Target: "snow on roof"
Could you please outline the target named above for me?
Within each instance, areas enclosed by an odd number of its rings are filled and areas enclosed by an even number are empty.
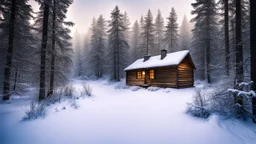
[[[167,54],[165,58],[162,61],[161,59],[161,55],[157,55],[157,56],[150,57],[150,59],[144,62],[144,58],[139,59],[126,68],[125,67],[125,71],[130,70],[146,68],[159,67],[164,66],[168,66],[177,65],[189,54],[189,50],[183,50],[185,51],[180,51],[172,53]]]

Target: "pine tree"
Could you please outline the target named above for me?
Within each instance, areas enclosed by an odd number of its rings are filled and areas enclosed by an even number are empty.
[[[145,17],[141,16],[139,26],[140,33],[139,34],[139,56],[138,54],[139,58],[142,58],[146,53],[146,49],[145,51],[146,45],[146,41],[143,34],[145,22],[144,24],[144,18]]]
[[[241,13],[242,15],[241,8],[241,0],[236,0],[236,79],[238,83],[242,82],[244,78],[243,77],[243,54],[242,37],[242,20]]]
[[[65,21],[68,7],[73,3],[73,0],[60,1],[52,0],[52,5],[51,9],[52,13],[51,12],[52,17],[51,22],[52,23],[51,28],[51,48],[52,46],[51,53],[50,74],[50,86],[48,94],[48,96],[52,95],[54,91],[55,77],[56,70],[61,70],[61,72],[59,72],[59,74],[62,80],[63,80],[67,79],[66,74],[70,71],[69,68],[72,63],[71,56],[72,52],[70,40],[71,40],[70,31],[69,27],[73,27],[74,23],[69,21]]]
[[[220,7],[221,11],[221,16],[225,17],[224,18],[220,20],[220,24],[221,24],[223,28],[222,29],[222,33],[224,33],[224,42],[225,48],[224,46],[225,54],[225,72],[228,77],[230,74],[230,54],[231,56],[230,51],[230,27],[229,29],[230,23],[230,17],[229,19],[230,13],[229,15],[230,11],[230,0],[219,0],[218,4],[220,4],[221,8]]]
[[[92,29],[91,44],[90,57],[89,61],[90,69],[94,71],[94,73],[97,78],[101,78],[103,75],[104,65],[106,46],[106,35],[107,37],[106,30],[106,22],[102,15],[100,15],[97,21],[95,19],[93,20]]]
[[[12,0],[10,4],[11,5],[10,12],[9,26],[8,43],[8,47],[7,51],[6,62],[4,72],[4,83],[3,96],[3,100],[9,100],[10,96],[10,80],[11,74],[12,62],[14,39],[14,35],[16,19],[16,15],[17,5],[16,0]]]
[[[75,56],[74,58],[75,64],[74,68],[75,66],[75,76],[79,76],[78,77],[82,76],[83,71],[82,64],[82,54],[83,52],[81,46],[81,37],[79,32],[77,31],[79,30],[76,30],[73,37],[74,37],[73,42],[73,47],[75,51]]]
[[[150,53],[153,53],[153,49],[155,45],[154,42],[155,38],[154,33],[155,30],[153,22],[153,18],[152,14],[150,10],[148,10],[148,12],[144,19],[144,24],[142,28],[142,34],[141,32],[142,37],[142,41],[145,41],[146,45],[144,46],[147,46],[143,49],[143,53],[146,55],[150,55]]]
[[[125,37],[128,41],[130,38],[130,29],[129,31],[130,27],[130,24],[131,26],[130,20],[126,11],[125,10],[123,17],[123,23],[126,28],[125,35]]]
[[[140,36],[140,30],[138,21],[135,21],[135,22],[132,29],[131,45],[131,54],[130,54],[132,58],[132,62],[133,62],[138,59],[140,58],[140,52],[139,47],[140,49],[139,45],[140,47],[139,43],[140,45],[139,37],[140,39],[139,34]]]
[[[47,31],[47,37],[46,37],[47,44],[44,44],[46,48],[44,54],[44,77],[43,76],[44,82],[44,88],[49,87],[47,95],[49,96],[53,94],[54,88],[55,86],[64,85],[67,83],[71,75],[70,75],[72,63],[72,57],[73,51],[71,48],[71,39],[72,39],[70,35],[71,31],[69,28],[75,24],[65,20],[68,7],[72,4],[73,0],[63,1],[57,1],[51,0],[49,1],[44,1],[39,3],[41,4],[40,10],[37,14],[35,21],[35,26],[40,34],[44,35],[45,31]],[[45,18],[44,13],[45,15],[45,9],[44,5],[46,2],[49,7],[48,14],[47,28],[48,29],[44,30],[45,22],[44,23]],[[39,97],[39,101],[45,98],[45,97]],[[45,95],[45,89],[42,93]],[[43,41],[45,38],[42,38]]]
[[[1,1],[0,12],[0,42],[2,47],[3,46],[7,48],[1,50],[5,59],[4,80],[3,100],[8,100],[10,96],[11,92],[12,77],[12,73],[16,73],[18,77],[17,70],[23,74],[28,72],[28,68],[30,67],[32,62],[30,62],[29,57],[33,58],[32,51],[33,53],[33,43],[35,39],[31,31],[30,21],[32,17],[32,9],[27,0],[21,0],[17,1],[17,0],[8,1],[4,0],[6,1]],[[18,81],[17,76],[13,83],[14,87],[13,90],[16,90],[16,86]],[[7,49],[7,51],[4,50]]]
[[[179,37],[178,32],[177,15],[174,8],[173,7],[168,18],[166,19],[168,20],[165,33],[165,42],[166,46],[169,51],[170,52],[174,52],[178,50],[178,41]]]
[[[164,32],[164,20],[161,14],[161,12],[159,9],[158,12],[157,16],[155,20],[155,34],[156,46],[155,50],[153,54],[156,55],[158,55],[159,54],[161,49],[163,48]]]
[[[185,15],[182,22],[180,29],[180,50],[189,50],[190,46],[189,48],[190,44],[190,32],[189,23],[187,19],[186,15]]]
[[[193,55],[198,69],[197,72],[197,77],[200,79],[206,79],[208,83],[211,83],[211,66],[210,68],[211,60],[211,49],[218,48],[217,44],[218,42],[216,41],[217,37],[216,37],[218,29],[217,28],[217,11],[216,4],[215,0],[207,0],[209,1],[201,0],[196,0],[196,2],[191,4],[192,5],[194,9],[191,13],[196,16],[192,19],[192,22],[195,22],[195,26],[193,30],[192,29],[193,34],[192,51],[192,55]]]
[[[256,23],[255,21],[256,13],[255,6],[256,8],[256,1],[252,0],[250,0],[250,32],[251,52],[251,79],[254,83],[254,85],[253,89],[256,91],[256,60],[256,31],[255,27]],[[255,97],[253,98],[252,99],[252,113],[255,118],[253,120],[256,124],[256,97]]]
[[[48,34],[49,17],[50,9],[50,1],[48,0],[37,0],[41,6],[41,9],[43,9],[43,16],[42,33],[41,50],[41,56],[40,73],[40,82],[39,97],[39,101],[45,99],[46,81],[45,76],[46,78],[46,58],[47,52]]]
[[[109,41],[109,57],[108,55],[113,71],[111,72],[113,75],[113,79],[117,81],[120,81],[120,78],[122,78],[124,74],[123,73],[123,69],[127,66],[127,62],[128,62],[126,57],[128,53],[129,44],[128,43],[126,38],[125,37],[125,31],[128,29],[124,26],[123,19],[123,13],[122,15],[117,5],[114,10],[113,10],[111,14],[111,18],[109,26],[110,27],[109,34],[108,43]]]

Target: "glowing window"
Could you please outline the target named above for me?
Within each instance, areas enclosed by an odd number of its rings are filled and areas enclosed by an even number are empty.
[[[150,79],[155,79],[155,71],[154,70],[150,70]]]
[[[137,79],[144,79],[145,77],[145,71],[138,71],[137,74]]]

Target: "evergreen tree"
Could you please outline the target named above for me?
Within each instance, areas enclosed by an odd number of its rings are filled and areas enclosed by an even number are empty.
[[[241,13],[242,15],[241,6],[241,0],[236,0],[236,79],[238,83],[242,82],[244,78],[243,77],[243,54],[242,37],[242,20]]]
[[[251,79],[254,83],[254,85],[253,89],[256,91],[256,60],[256,31],[255,27],[256,23],[255,19],[256,15],[256,8],[255,10],[256,5],[256,1],[252,0],[250,0],[250,32],[251,52]],[[252,99],[252,113],[255,118],[253,120],[256,124],[256,97],[255,97],[253,98]]]
[[[58,72],[59,79],[63,82],[69,78],[70,77],[65,75],[70,72],[70,66],[72,65],[72,61],[71,56],[72,55],[71,42],[70,43],[71,38],[70,34],[71,30],[68,28],[74,25],[74,23],[69,21],[65,21],[66,17],[67,10],[69,7],[73,2],[73,0],[69,0],[61,1],[52,0],[52,8],[51,6],[52,15],[51,24],[52,22],[51,29],[51,46],[52,48],[50,52],[51,52],[50,75],[50,86],[49,90],[48,95],[52,95],[54,91],[55,77],[56,73],[57,70],[61,70],[61,72]]]
[[[179,40],[178,30],[177,15],[174,8],[173,7],[168,18],[166,19],[168,20],[165,33],[165,40],[166,46],[169,51],[170,52],[174,52],[178,50],[178,38]]]
[[[90,57],[89,61],[90,69],[94,71],[94,73],[97,78],[101,78],[103,75],[104,66],[105,54],[104,52],[106,51],[106,35],[107,37],[106,30],[106,22],[102,15],[100,15],[97,21],[94,18],[93,22],[92,27],[91,44]]]
[[[209,1],[201,0],[196,0],[196,2],[191,4],[192,5],[194,9],[191,13],[196,16],[192,19],[192,22],[195,22],[195,26],[193,30],[192,29],[193,34],[192,53],[193,56],[195,60],[194,60],[197,66],[197,77],[200,79],[206,79],[208,83],[211,83],[211,76],[210,72],[211,68],[210,66],[211,62],[211,49],[215,49],[218,47],[217,44],[217,40],[216,42],[218,29],[217,28],[217,11],[216,4],[215,0],[207,0]]]
[[[125,10],[123,17],[123,23],[126,28],[125,35],[125,37],[128,41],[130,38],[130,29],[129,31],[130,27],[130,24],[131,26],[130,20],[126,11]]]
[[[130,54],[132,58],[132,62],[133,62],[138,59],[140,58],[140,53],[139,46],[140,42],[139,40],[140,30],[138,21],[135,21],[135,22],[132,29],[131,45],[131,54]]]
[[[39,97],[39,101],[45,99],[46,81],[45,76],[46,78],[46,58],[47,52],[48,34],[49,22],[50,4],[50,0],[37,0],[41,6],[41,8],[43,12],[42,30],[42,34],[41,49],[41,53],[40,51],[41,56],[40,73],[40,80]]]
[[[180,29],[180,50],[189,50],[190,46],[190,32],[189,23],[186,16],[184,16]]]
[[[82,56],[83,50],[81,46],[81,36],[79,32],[77,31],[79,30],[76,30],[73,37],[74,37],[73,40],[73,48],[75,52],[74,58],[75,64],[74,66],[75,70],[74,75],[79,77],[82,76],[83,71],[82,64]]]
[[[145,23],[144,22],[144,18],[145,17],[141,16],[139,26],[139,33],[140,31],[139,36],[139,53],[138,57],[141,58],[145,55],[146,51],[145,49],[146,47],[146,42],[144,38],[143,32]]]
[[[113,71],[111,72],[113,75],[113,79],[117,81],[120,81],[120,77],[121,79],[124,75],[123,69],[126,67],[128,62],[127,57],[129,45],[126,38],[125,37],[125,33],[127,29],[124,24],[123,21],[123,13],[122,15],[117,5],[114,10],[113,10],[111,14],[111,18],[109,26],[110,27],[109,34],[108,43],[109,41],[109,53],[108,57],[109,59],[109,63],[111,63],[110,67],[112,67]]]
[[[5,59],[3,64],[5,65],[4,74],[4,83],[3,96],[4,94],[3,100],[8,100],[10,96],[11,92],[12,77],[12,73],[16,73],[18,75],[17,71],[20,71],[22,74],[27,73],[31,63],[29,59],[31,55],[31,58],[33,58],[33,53],[32,55],[33,49],[34,36],[31,32],[30,21],[32,17],[32,7],[28,4],[28,0],[13,0],[9,1],[5,0],[1,1],[0,12],[0,39],[1,47],[0,49],[1,53]],[[14,87],[14,91],[16,89],[17,77],[13,83]]]
[[[154,49],[154,42],[155,38],[154,34],[155,28],[154,30],[153,18],[152,14],[150,10],[148,10],[148,12],[144,19],[144,25],[142,27],[142,31],[141,36],[142,34],[142,41],[145,41],[146,44],[144,49],[142,50],[145,56],[146,55],[151,55],[149,54],[153,53]]]
[[[40,10],[37,14],[35,22],[35,26],[38,30],[38,33],[43,35],[47,32],[47,36],[46,38],[47,44],[44,44],[46,48],[43,56],[44,70],[41,70],[41,74],[44,73],[44,77],[39,76],[44,80],[44,89],[49,86],[48,96],[52,95],[54,90],[54,86],[63,85],[67,82],[70,77],[70,73],[72,64],[72,57],[73,51],[71,47],[71,35],[70,37],[71,30],[68,28],[74,25],[74,23],[65,20],[68,7],[72,4],[73,0],[63,1],[56,1],[53,0],[49,1],[43,1],[41,4]],[[48,18],[47,23],[45,21],[45,4],[49,6]],[[45,89],[44,92],[40,92],[40,101],[46,97],[41,95],[43,93],[45,96]],[[45,22],[47,25],[47,29],[45,30]],[[45,36],[41,39],[45,41]],[[41,64],[42,62],[42,56],[41,57]],[[42,63],[41,66],[42,69]],[[42,55],[42,51],[41,54]]]
[[[153,54],[156,55],[157,55],[161,52],[160,51],[163,47],[164,31],[164,20],[161,14],[161,12],[159,9],[158,12],[157,16],[155,20],[155,34],[156,46],[155,50]]]

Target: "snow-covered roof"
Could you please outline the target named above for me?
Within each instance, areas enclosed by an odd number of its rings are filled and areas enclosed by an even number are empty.
[[[176,65],[180,64],[183,59],[189,54],[189,50],[182,50],[184,51],[180,51],[172,53],[167,54],[165,58],[161,60],[161,55],[157,55],[157,56],[150,57],[150,59],[144,62],[144,58],[139,59],[126,68],[125,67],[125,71],[130,70],[138,69],[149,68],[155,67],[168,66]]]

